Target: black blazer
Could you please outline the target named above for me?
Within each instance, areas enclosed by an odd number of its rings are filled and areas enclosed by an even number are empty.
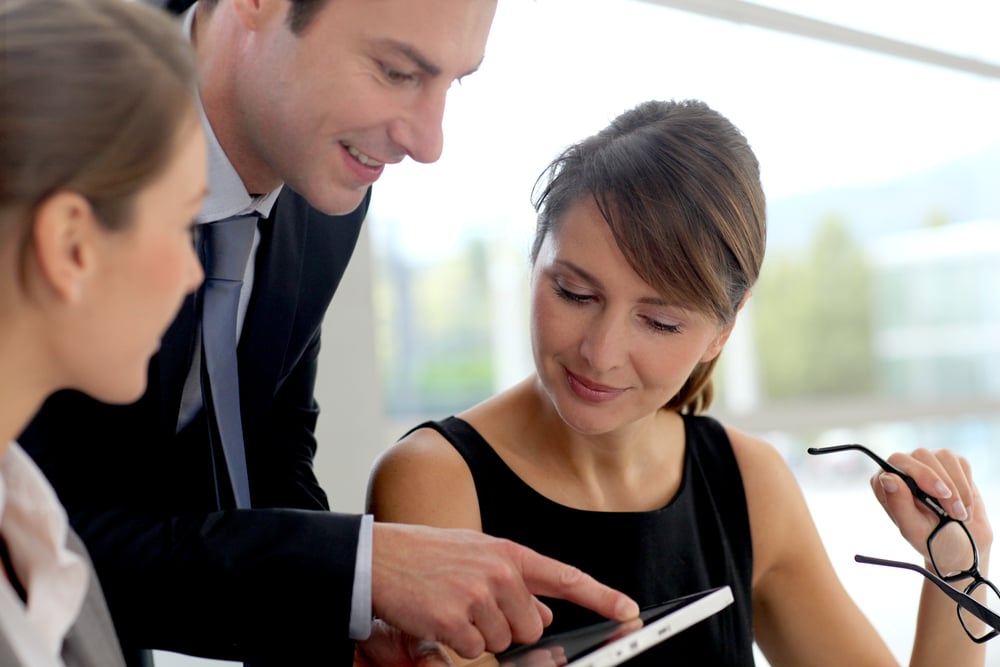
[[[335,217],[323,215],[287,187],[277,200],[270,219],[262,222],[254,287],[238,351],[242,417],[253,510],[232,510],[231,499],[216,492],[227,485],[223,460],[212,455],[202,418],[175,436],[182,387],[194,352],[194,298],[188,298],[150,365],[147,393],[133,406],[109,406],[70,390],[53,395],[19,440],[51,480],[95,563],[126,655],[139,648],[157,648],[216,658],[289,665],[345,663],[351,659],[348,625],[360,516],[332,514],[312,468],[318,407],[313,397],[322,320],[354,249],[371,195],[351,214]]]

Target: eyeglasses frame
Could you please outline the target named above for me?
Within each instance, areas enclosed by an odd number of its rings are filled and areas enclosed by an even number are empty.
[[[817,455],[853,450],[862,452],[878,464],[884,471],[897,475],[906,485],[911,494],[938,516],[939,524],[927,538],[928,553],[936,573],[921,566],[906,562],[872,557],[856,554],[855,562],[907,569],[920,573],[956,603],[959,612],[963,609],[991,627],[991,631],[981,636],[974,634],[966,625],[960,612],[957,616],[970,639],[977,643],[984,643],[1000,634],[1000,616],[971,596],[971,592],[982,586],[987,586],[1000,598],[1000,590],[980,573],[978,547],[970,531],[964,522],[949,515],[939,500],[923,491],[913,478],[879,456],[863,445],[853,443],[841,445],[808,448],[807,453]],[[947,576],[941,573],[936,563],[930,546],[938,532],[951,522],[957,523],[964,530],[972,546],[973,558],[972,567]],[[972,583],[962,592],[949,584],[971,577]]]

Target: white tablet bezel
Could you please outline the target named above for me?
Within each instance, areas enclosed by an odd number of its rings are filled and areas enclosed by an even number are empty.
[[[565,667],[614,667],[730,605],[734,601],[730,586],[723,586],[689,595],[643,610],[642,617],[648,620],[632,629],[629,623],[619,624],[608,621],[546,637],[531,646],[521,646],[495,656],[496,663],[501,667],[525,667],[545,662],[550,658]],[[563,646],[570,642],[575,643],[574,654],[583,649],[583,654],[563,664],[565,654]],[[664,607],[673,609],[664,615]],[[624,632],[621,636],[615,638],[615,632]]]

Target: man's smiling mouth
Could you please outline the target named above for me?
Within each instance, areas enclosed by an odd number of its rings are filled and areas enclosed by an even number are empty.
[[[379,167],[385,164],[363,153],[353,146],[345,145],[350,155],[366,166],[373,167]]]

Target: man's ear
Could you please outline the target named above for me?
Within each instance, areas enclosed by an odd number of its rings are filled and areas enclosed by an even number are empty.
[[[701,362],[708,362],[718,356],[730,336],[735,325],[736,315],[734,315],[733,319],[722,329],[717,337],[708,348],[701,359]],[[751,290],[748,289],[741,300],[737,307],[736,311],[737,315],[742,309],[751,295]]]
[[[235,14],[243,27],[251,31],[257,31],[273,14],[278,14],[284,10],[287,3],[275,0],[225,0],[231,3]],[[283,14],[279,15],[283,18]]]
[[[46,198],[36,209],[32,227],[31,248],[42,280],[59,300],[72,303],[80,299],[87,276],[93,269],[95,254],[92,244],[94,231],[98,225],[92,208],[87,199],[75,192],[60,191]]]

